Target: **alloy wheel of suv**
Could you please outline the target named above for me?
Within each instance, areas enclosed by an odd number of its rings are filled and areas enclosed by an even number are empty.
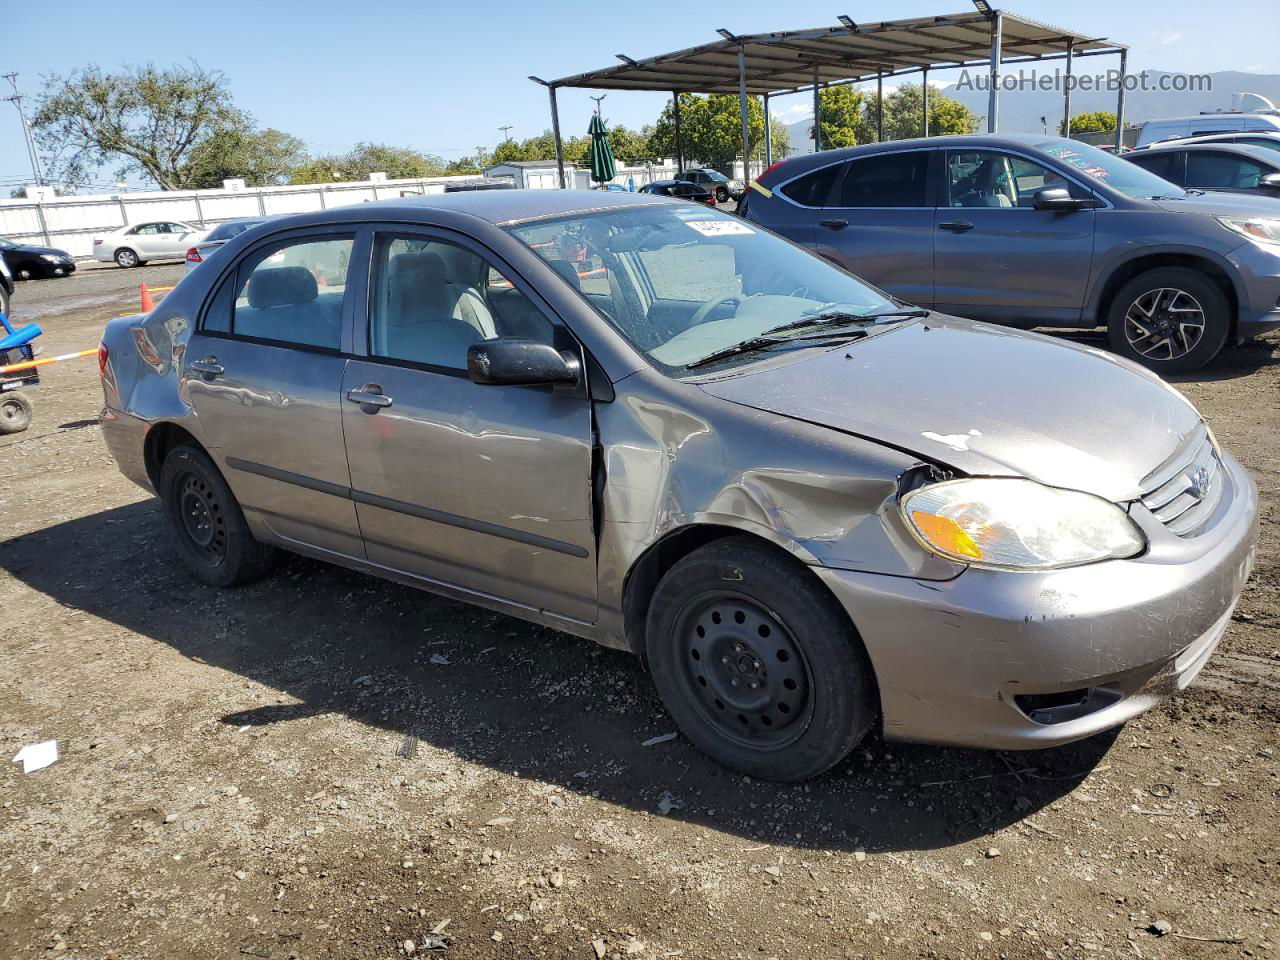
[[[1182,373],[1200,368],[1220,351],[1230,332],[1230,304],[1220,287],[1204,273],[1188,267],[1165,267],[1148,271],[1128,281],[1116,292],[1106,313],[1111,350],[1162,374]]]

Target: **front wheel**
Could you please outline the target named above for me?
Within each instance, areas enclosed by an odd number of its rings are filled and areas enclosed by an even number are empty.
[[[159,492],[179,555],[195,578],[211,585],[223,587],[250,582],[266,574],[274,563],[275,549],[254,540],[234,495],[211,459],[197,447],[182,444],[169,452],[162,465]]]
[[[723,766],[763,779],[794,782],[821,774],[843,759],[870,729],[879,707],[871,663],[843,609],[799,562],[746,538],[729,538],[699,549],[676,563],[661,580],[651,601],[646,624],[647,652],[656,687],[679,727],[692,742]]]
[[[1211,361],[1223,347],[1231,328],[1230,303],[1218,285],[1198,270],[1182,267],[1168,267],[1151,270],[1132,279],[1122,286],[1113,299],[1108,310],[1108,333],[1112,350],[1161,374],[1174,374],[1196,370]]]
[[[132,249],[126,248],[122,248],[117,250],[114,256],[115,261],[121,268],[132,268],[138,266],[140,262],[138,255]]]
[[[31,424],[33,413],[32,402],[20,393],[12,392],[0,396],[0,434],[15,434],[26,430]],[[0,353],[0,364],[5,363],[5,355]]]
[[[728,201],[729,197],[729,193],[727,189],[723,187],[716,188],[715,198],[718,203],[724,203]]]

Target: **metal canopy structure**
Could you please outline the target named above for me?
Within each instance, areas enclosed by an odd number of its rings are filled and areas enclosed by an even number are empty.
[[[556,96],[559,88],[578,88],[670,92],[676,99],[677,165],[684,168],[679,137],[679,93],[739,94],[741,101],[745,174],[747,141],[747,96],[763,96],[766,120],[766,162],[772,162],[768,118],[769,97],[813,91],[816,117],[820,89],[918,73],[923,74],[923,128],[927,136],[927,74],[932,69],[983,68],[989,79],[988,132],[997,132],[1001,65],[1064,58],[1068,77],[1074,58],[1118,53],[1123,78],[1128,47],[1101,38],[1055,27],[990,8],[984,0],[974,0],[975,12],[859,24],[842,15],[838,26],[737,36],[722,28],[719,41],[639,60],[617,53],[622,64],[553,81],[531,78],[549,88],[558,164],[563,165]],[[1123,125],[1123,82],[1118,91],[1117,147]],[[1070,121],[1070,84],[1064,85],[1064,117]],[[878,132],[882,134],[883,118],[879,117]]]

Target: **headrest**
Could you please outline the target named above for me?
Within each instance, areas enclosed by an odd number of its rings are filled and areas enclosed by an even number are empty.
[[[581,281],[575,264],[569,261],[561,259],[553,259],[547,261],[554,270],[558,273],[577,291],[581,291]]]
[[[414,273],[418,274],[417,280],[422,283],[444,285],[449,283],[444,262],[439,254],[428,251],[400,253],[392,257],[389,264],[389,275],[393,277]]]
[[[316,279],[307,268],[298,265],[257,270],[251,275],[248,292],[250,307],[265,308],[287,305],[299,305],[309,303],[316,299],[318,291]]]

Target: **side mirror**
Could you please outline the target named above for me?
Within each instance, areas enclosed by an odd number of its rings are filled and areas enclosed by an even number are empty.
[[[552,346],[538,341],[518,338],[501,338],[473,343],[468,349],[467,359],[469,377],[474,383],[486,385],[516,385],[571,384],[579,380],[580,366],[577,360],[567,357]]]
[[[1033,208],[1037,210],[1062,211],[1070,211],[1090,208],[1094,206],[1093,200],[1084,200],[1071,197],[1067,189],[1060,187],[1044,187],[1034,193],[1033,198]]]
[[[1263,175],[1258,182],[1260,187],[1266,189],[1280,190],[1280,172]]]

